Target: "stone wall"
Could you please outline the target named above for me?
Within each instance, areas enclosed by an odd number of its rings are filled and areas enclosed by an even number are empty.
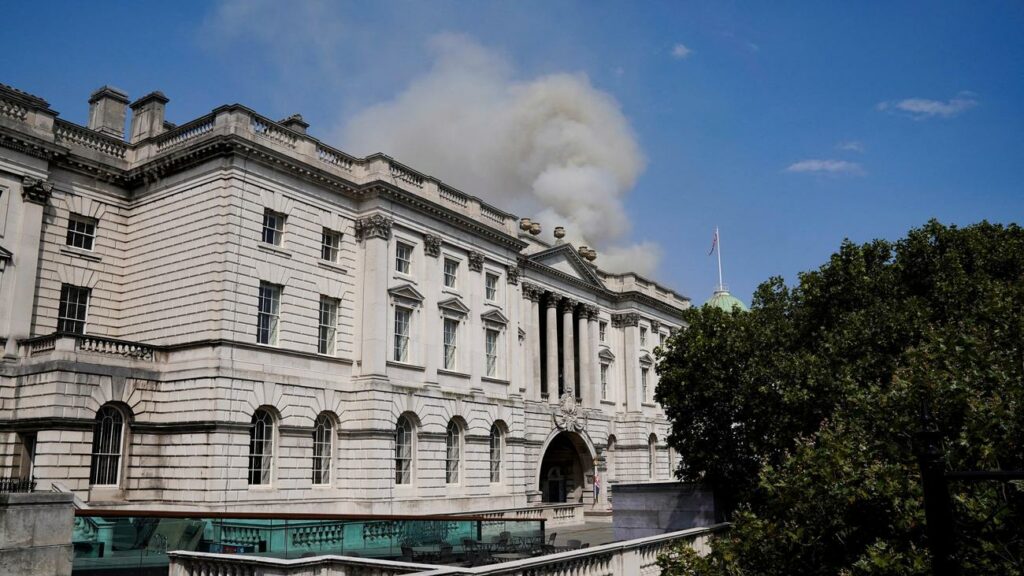
[[[614,537],[616,541],[660,535],[669,532],[713,525],[715,521],[713,494],[711,490],[697,484],[674,482],[659,482],[640,484],[619,484],[614,486],[612,504]]]
[[[73,495],[66,493],[0,493],[0,576],[30,576],[39,575],[70,576],[72,568]]]

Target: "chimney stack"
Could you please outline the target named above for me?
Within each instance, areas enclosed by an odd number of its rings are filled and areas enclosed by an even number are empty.
[[[134,144],[142,140],[158,135],[164,131],[165,106],[169,100],[163,93],[156,91],[141,97],[130,105],[132,110],[131,133],[130,142]]]
[[[302,134],[307,134],[307,130],[309,125],[300,114],[294,114],[278,122],[280,124],[289,129]]]
[[[126,93],[116,88],[109,86],[103,86],[92,93],[89,99],[89,109],[88,128],[120,139],[124,139],[124,130],[129,100]]]

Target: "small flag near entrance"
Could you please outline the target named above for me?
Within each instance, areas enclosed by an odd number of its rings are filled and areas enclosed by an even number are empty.
[[[597,472],[595,472],[594,481],[594,494],[595,502],[598,500],[600,492],[600,474]]]

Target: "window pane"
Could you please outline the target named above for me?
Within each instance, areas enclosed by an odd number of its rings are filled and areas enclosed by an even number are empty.
[[[412,446],[413,439],[412,436],[413,431],[411,422],[404,416],[400,418],[396,427],[395,450],[395,460],[396,484],[411,484]]]
[[[330,262],[337,262],[340,250],[341,238],[342,235],[327,228],[323,228],[322,233],[322,244],[321,259]]]
[[[461,441],[460,436],[460,430],[457,424],[453,421],[448,424],[446,438],[446,483],[457,483],[459,479],[459,470]]]
[[[408,360],[408,347],[411,310],[400,307],[396,307],[395,315],[394,348],[394,360],[404,362]]]
[[[122,413],[112,406],[105,406],[99,410],[94,424],[90,479],[90,485],[117,485],[119,478],[119,470],[122,445],[123,419]]]
[[[263,485],[270,484],[273,452],[273,418],[267,410],[259,409],[254,413],[250,427],[250,442],[248,480],[249,485]]]
[[[410,245],[400,242],[396,243],[396,271],[405,274],[410,274],[411,262],[413,247]]]
[[[502,443],[501,432],[497,425],[492,425],[490,433],[490,480],[492,483],[500,481],[502,450]]]
[[[92,250],[95,233],[96,220],[76,214],[70,214],[66,240],[66,245],[88,250]]]
[[[62,332],[68,332],[81,334],[85,333],[85,324],[90,293],[90,289],[66,284],[62,285],[59,305],[57,331]]]
[[[444,264],[444,287],[455,288],[457,283],[458,262],[450,259],[445,259]]]
[[[278,337],[278,322],[280,303],[280,294],[281,290],[279,286],[261,282],[259,290],[258,302],[257,343],[275,345]]]
[[[497,372],[498,336],[498,331],[487,329],[485,336],[486,376],[492,377],[496,376]]]
[[[494,301],[497,297],[497,290],[498,276],[491,274],[486,274],[485,279],[485,296],[488,301]]]
[[[444,361],[443,365],[445,369],[452,370],[456,368],[457,335],[458,325],[458,321],[450,318],[444,319],[443,342],[443,357]]]
[[[316,421],[313,436],[313,484],[330,484],[331,463],[333,459],[333,422],[327,414],[321,414]]]
[[[273,245],[280,245],[283,234],[285,215],[280,213],[275,212],[269,209],[265,209],[264,214],[262,232],[262,242]]]
[[[320,304],[319,319],[318,352],[321,354],[328,354],[333,355],[336,350],[336,336],[338,300],[325,296],[321,296]]]

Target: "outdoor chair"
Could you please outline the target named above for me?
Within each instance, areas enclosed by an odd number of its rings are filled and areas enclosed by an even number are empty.
[[[571,539],[567,541],[566,549],[570,550],[574,550],[582,548],[582,541],[575,539]]]

